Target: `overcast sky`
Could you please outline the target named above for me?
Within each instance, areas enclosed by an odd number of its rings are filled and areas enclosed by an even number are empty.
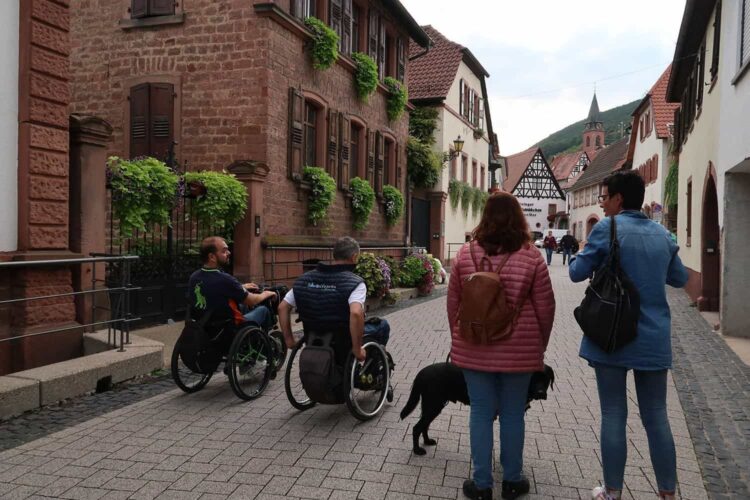
[[[684,7],[686,0],[632,0],[628,2],[609,0],[525,0],[521,2],[504,0],[400,0],[421,25],[431,24],[448,38],[469,48],[491,75],[487,82],[494,131],[498,134],[501,154],[510,155],[525,149],[558,129],[586,117],[594,90],[594,81],[600,109],[605,110],[643,97],[672,59]]]

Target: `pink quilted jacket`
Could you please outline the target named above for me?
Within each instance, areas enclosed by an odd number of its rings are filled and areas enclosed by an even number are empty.
[[[467,242],[459,251],[452,263],[449,284],[447,304],[448,317],[452,335],[451,360],[458,367],[486,372],[531,372],[543,369],[544,353],[548,344],[555,314],[555,299],[546,263],[538,250],[530,245],[512,254],[499,274],[506,289],[508,301],[515,306],[519,304],[522,297],[526,297],[515,329],[510,337],[499,342],[484,346],[467,343],[459,334],[458,315],[463,282],[475,269]],[[485,253],[475,241],[474,248],[478,264]],[[498,255],[489,257],[495,270],[502,256]]]

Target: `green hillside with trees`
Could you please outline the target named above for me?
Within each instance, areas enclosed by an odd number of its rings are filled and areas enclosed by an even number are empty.
[[[582,119],[550,135],[536,144],[541,147],[545,156],[549,160],[557,153],[576,150],[581,144],[584,125],[587,119]],[[640,99],[631,102],[600,113],[602,121],[604,125],[606,134],[605,144],[611,144],[621,138],[622,130],[630,126],[632,113],[641,100]]]

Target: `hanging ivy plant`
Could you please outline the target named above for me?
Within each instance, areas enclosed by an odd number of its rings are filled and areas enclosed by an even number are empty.
[[[389,185],[385,185],[383,188],[383,197],[385,205],[385,215],[388,225],[393,226],[401,219],[404,209],[404,198],[401,192],[393,186]]]
[[[199,220],[221,230],[231,229],[244,217],[247,210],[247,191],[244,185],[233,175],[225,172],[209,171],[200,171],[198,172],[186,172],[183,179],[186,184],[199,184],[205,187],[205,193],[198,196],[193,203]]]
[[[338,60],[339,54],[338,48],[339,46],[339,35],[320,20],[314,17],[309,17],[305,19],[305,25],[313,32],[312,53],[313,67],[318,70],[325,70],[331,67]]]
[[[442,159],[439,154],[433,151],[429,144],[424,143],[415,138],[410,136],[407,143],[407,174],[409,181],[414,188],[430,188],[439,180],[441,171],[443,167]]]
[[[471,186],[466,183],[462,182],[463,186],[462,185],[461,202],[461,207],[465,217],[468,216],[469,210],[470,210],[473,197],[473,190]]]
[[[482,213],[483,209],[488,197],[488,193],[482,190],[477,188],[473,188],[472,205],[472,213],[474,217],[478,216]]]
[[[119,221],[119,231],[121,236],[130,237],[134,230],[145,230],[147,224],[171,225],[171,211],[175,204],[178,176],[162,162],[150,157],[128,160],[110,156],[107,163],[107,182],[112,191],[113,216]]]
[[[450,179],[449,183],[448,188],[449,199],[451,207],[454,211],[458,208],[462,195],[463,187],[463,183],[455,179]]]
[[[665,180],[664,193],[665,206],[675,206],[678,202],[678,181],[679,171],[678,164],[675,160],[670,166],[669,171]]]
[[[358,97],[362,102],[367,102],[370,95],[376,90],[378,81],[378,71],[376,63],[369,55],[359,52],[354,52],[351,56],[356,64],[354,79],[355,86]]]
[[[356,177],[350,180],[350,190],[352,194],[352,200],[351,202],[354,219],[353,227],[357,230],[362,230],[369,224],[369,216],[373,207],[375,198],[375,194],[373,189],[368,182],[358,177]]]
[[[326,218],[328,211],[334,200],[336,191],[336,182],[323,168],[307,166],[303,170],[303,180],[310,184],[311,190],[308,200],[308,219],[313,225],[317,226],[318,222]]]
[[[397,79],[390,77],[386,77],[383,81],[389,92],[388,94],[386,107],[389,120],[394,121],[399,118],[405,109],[408,98],[407,92],[404,86]]]

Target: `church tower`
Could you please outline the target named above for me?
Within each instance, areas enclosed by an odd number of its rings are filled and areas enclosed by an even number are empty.
[[[594,93],[585,127],[583,133],[583,137],[582,148],[584,152],[590,152],[604,147],[605,135],[603,124],[601,120],[596,94]]]

